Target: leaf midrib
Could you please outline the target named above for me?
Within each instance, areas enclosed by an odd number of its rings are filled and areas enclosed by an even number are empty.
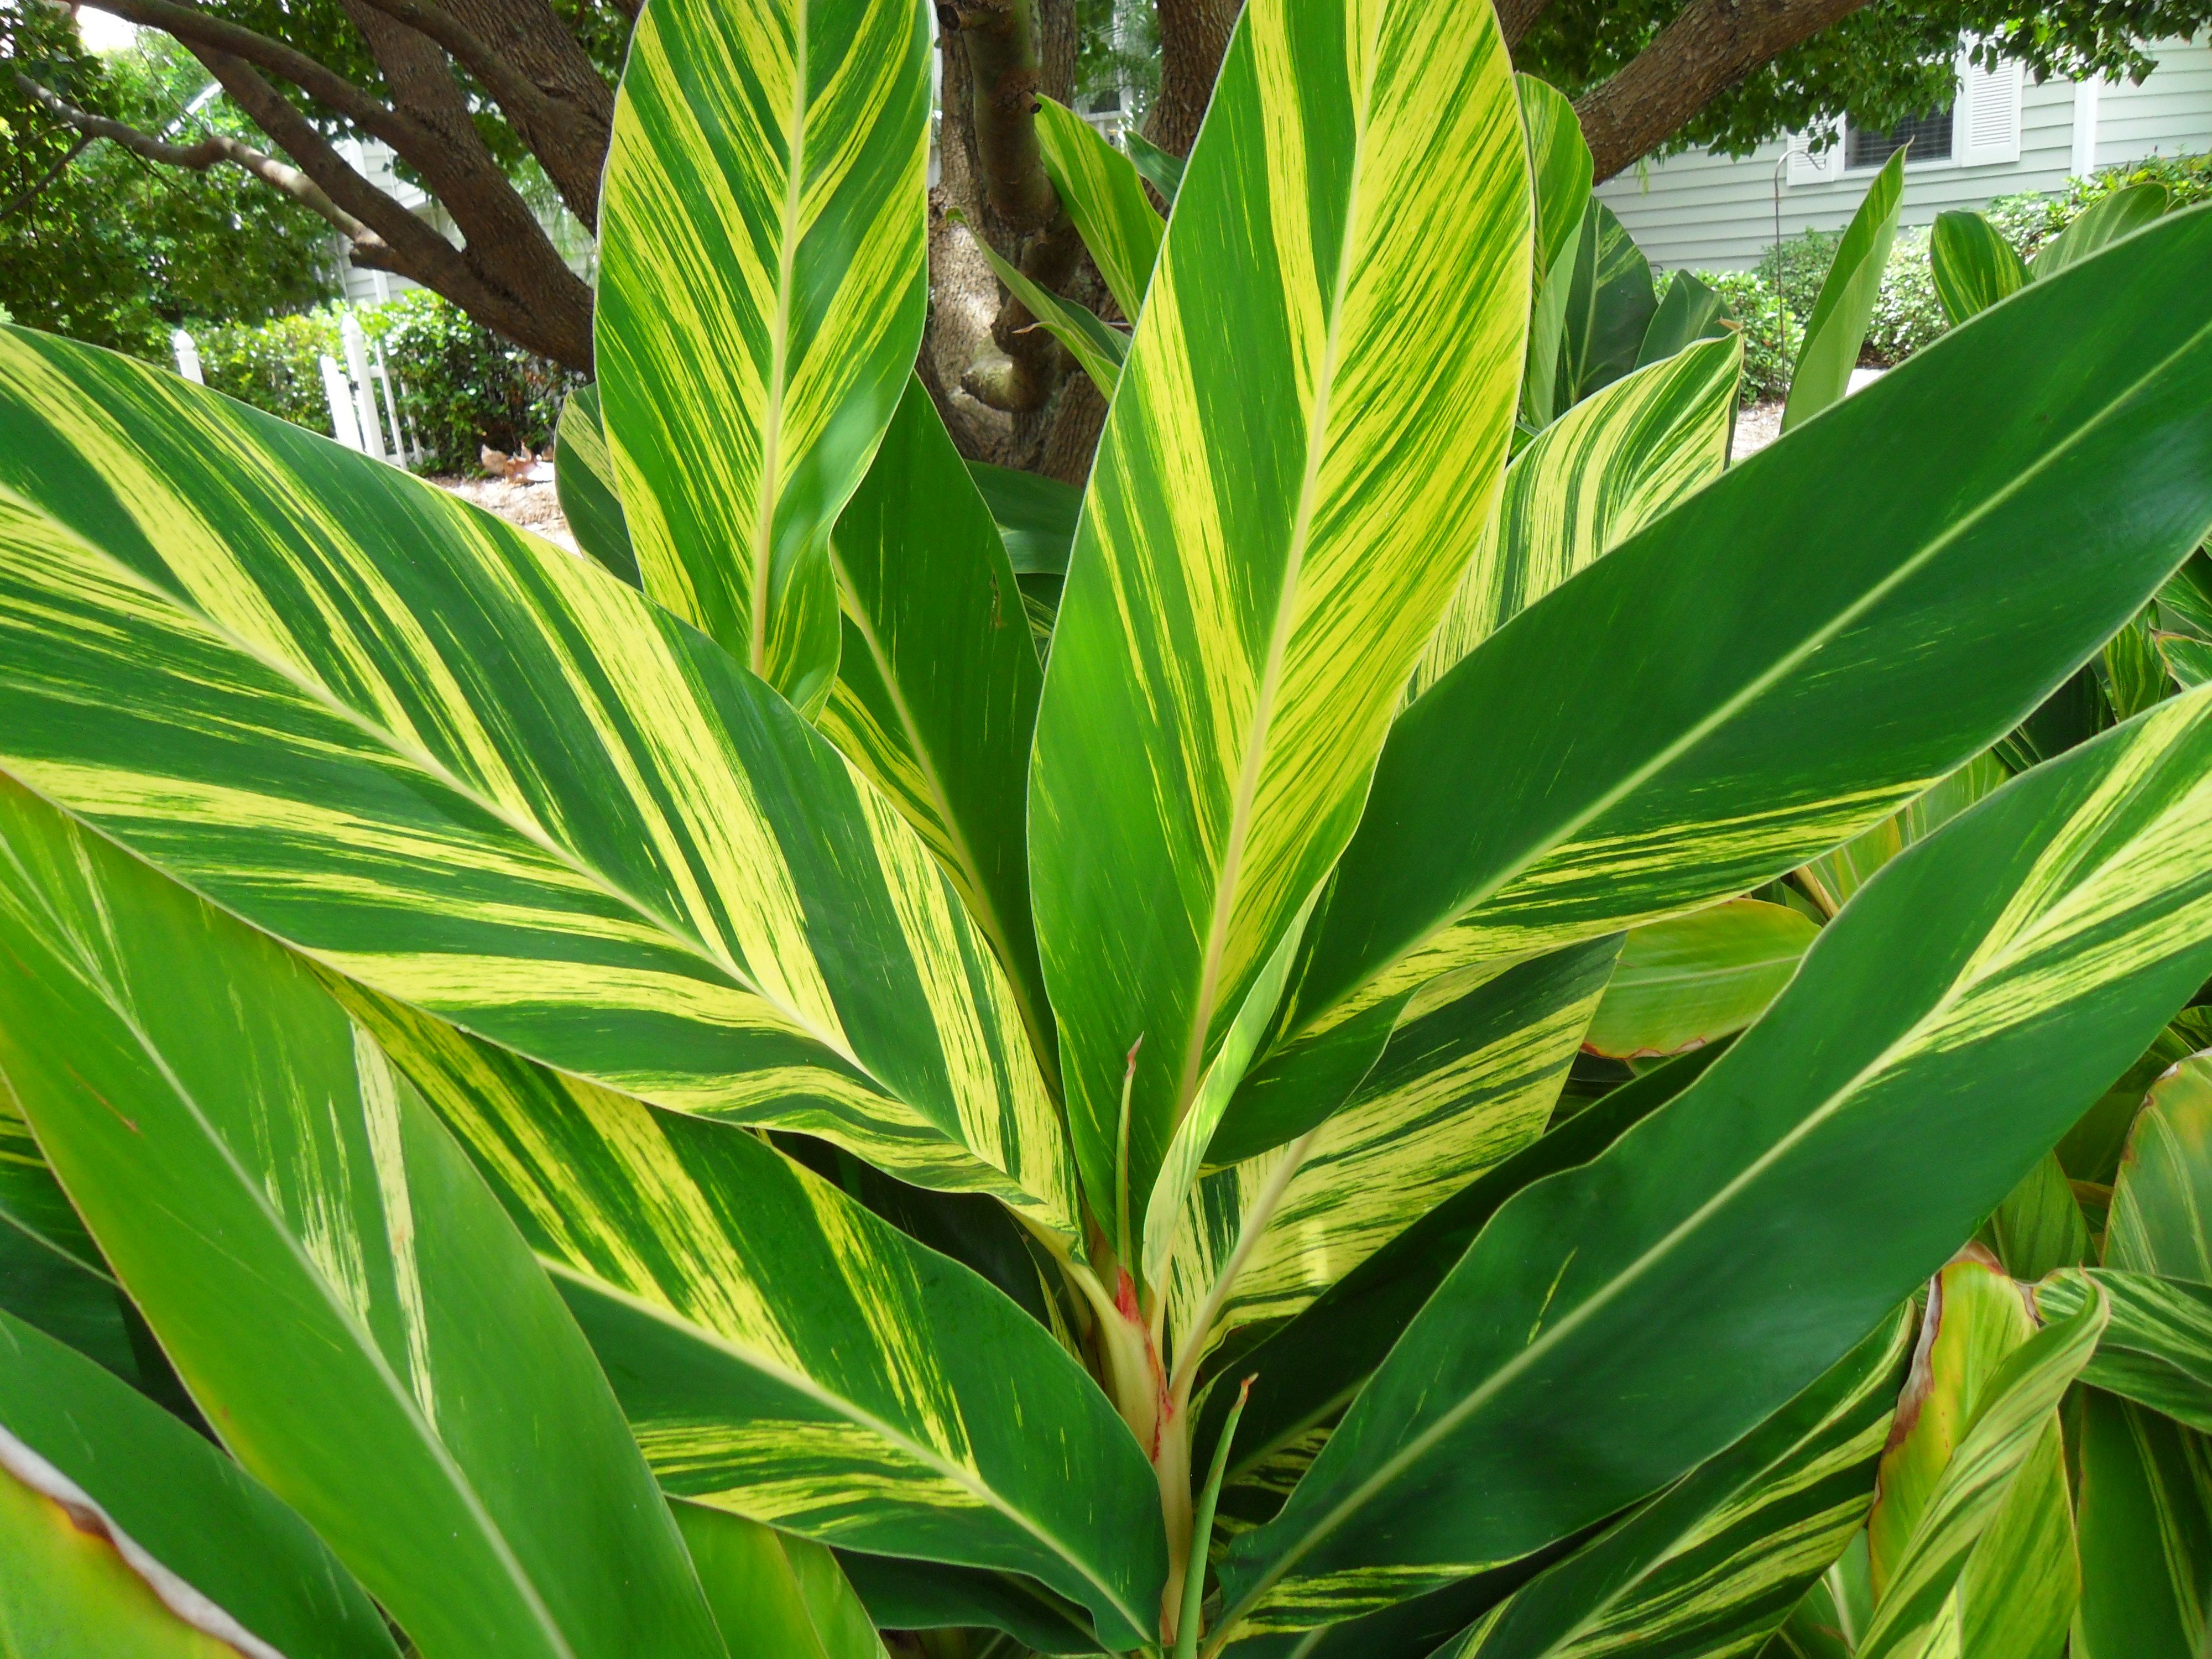
[[[786,122],[787,179],[778,225],[780,239],[775,306],[771,328],[769,373],[763,428],[760,482],[750,579],[749,665],[755,675],[768,680],[769,611],[773,569],[773,532],[787,385],[792,291],[804,189],[810,0],[795,0],[793,6],[793,86]]]
[[[1285,565],[1236,794],[1232,800],[1229,834],[1202,953],[1198,992],[1173,1103],[1175,1124],[1179,1127],[1199,1085],[1238,888],[1276,702],[1291,635],[1304,560],[1310,546],[1322,465],[1327,447],[1343,319],[1364,213],[1362,188],[1369,148],[1366,142],[1378,53],[1364,53],[1364,76],[1359,89],[1346,194],[1350,206],[1341,234],[1314,395],[1307,412],[1305,458]]]

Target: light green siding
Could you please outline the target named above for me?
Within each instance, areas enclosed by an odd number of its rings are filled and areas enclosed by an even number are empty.
[[[1859,204],[1875,169],[1848,171],[1835,179],[1791,183],[1784,162],[1785,145],[1777,141],[1741,160],[1696,151],[1630,168],[1597,190],[1654,262],[1663,268],[1738,269],[1753,266],[1777,237],[1778,195],[1781,234],[1842,230]],[[2020,156],[2016,161],[1967,167],[1946,158],[1909,164],[1902,224],[1923,227],[1944,209],[1982,206],[1994,198],[2027,191],[2057,191],[2074,169],[2077,98],[2075,82],[2057,79],[2042,85],[2027,82],[2021,94]],[[2212,47],[2201,41],[2165,43],[2154,49],[2159,68],[2139,87],[2122,83],[2098,88],[2095,101],[2096,166],[2106,167],[2157,153],[2173,155],[2212,150]]]

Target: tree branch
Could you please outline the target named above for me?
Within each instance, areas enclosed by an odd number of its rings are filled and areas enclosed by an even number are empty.
[[[1497,11],[1503,37],[1509,49],[1517,46],[1528,29],[1548,8],[1552,0],[1498,0]]]
[[[1635,58],[1574,103],[1575,111],[1595,158],[1595,177],[1601,181],[1619,173],[1662,144],[1711,100],[1760,67],[1864,5],[1868,0],[1692,0]]]
[[[520,6],[476,0],[477,27],[455,8],[428,0],[366,0],[376,11],[434,41],[476,77],[539,158],[568,204],[588,227],[596,223],[599,176],[611,130],[614,95],[570,35],[544,3]],[[492,27],[501,40],[495,46],[481,30]]]
[[[0,207],[0,220],[4,220],[31,204],[46,188],[62,175],[93,140],[92,136],[80,131],[79,135],[65,153],[40,177]],[[18,80],[35,98],[42,90],[19,75]]]
[[[101,0],[101,8],[133,22],[173,35],[190,46],[208,48],[274,74],[410,158],[430,137],[417,123],[381,102],[315,58],[285,44],[173,0]]]
[[[360,220],[343,209],[301,171],[228,135],[211,132],[189,146],[172,143],[114,120],[81,109],[27,76],[17,75],[16,84],[59,120],[77,131],[82,136],[67,157],[42,180],[0,210],[1,219],[33,196],[94,139],[105,138],[152,162],[201,172],[228,161],[310,208],[365,252],[389,252],[382,240]]]

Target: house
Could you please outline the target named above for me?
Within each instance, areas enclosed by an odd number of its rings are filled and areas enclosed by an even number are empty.
[[[2061,190],[2068,177],[2158,155],[2173,155],[2212,151],[2212,40],[2163,41],[2150,48],[2157,66],[2141,85],[2094,81],[2030,82],[2016,63],[1987,71],[1961,58],[1958,94],[1951,106],[1887,134],[1845,129],[1817,154],[1802,134],[1738,159],[1698,150],[1640,165],[1604,183],[1597,191],[1654,264],[1662,267],[1722,270],[1751,268],[1777,240],[1814,229],[1840,232],[1859,204],[1869,178],[1905,137],[1911,137],[1901,224],[1924,227],[1945,209],[1982,207],[1998,196]]]

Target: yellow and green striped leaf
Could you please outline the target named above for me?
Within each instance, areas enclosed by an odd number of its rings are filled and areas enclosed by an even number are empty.
[[[556,479],[562,510],[580,550],[633,586],[642,586],[636,555],[629,535],[600,416],[599,388],[594,385],[580,387],[565,400],[559,420],[556,447]]]
[[[325,994],[311,966],[20,788],[0,782],[0,948],[15,969],[0,976],[0,1065],[85,1221],[205,1415],[242,1466],[300,1514],[429,1659],[498,1654],[569,1659],[638,1652],[719,1659],[724,1651],[675,1528],[592,1352],[498,1204],[384,1050]]]
[[[1976,211],[1955,210],[1937,214],[1930,233],[1929,249],[1934,285],[1945,313],[1953,325],[1960,324],[2020,290],[2029,280],[2027,267],[2010,241],[1986,216]]]
[[[2186,689],[2212,681],[2212,550],[2199,550],[2160,591],[2156,603],[2153,637],[2173,678]]]
[[[2086,1382],[2198,1431],[2212,1432],[2212,1286],[2140,1272],[2108,1268],[2063,1270],[2040,1281],[2034,1288],[2035,1304],[2047,1321],[2071,1316],[2100,1289],[2112,1307],[2111,1322],[2083,1377]]]
[[[2028,1336],[2000,1361],[1966,1412],[1963,1430],[1875,1602],[1872,1624],[1857,1646],[1859,1659],[2052,1659],[2063,1650],[2081,1588],[2057,1405],[2087,1361],[2106,1322],[2106,1309],[2100,1295],[2071,1317]]]
[[[2109,1267],[2212,1285],[2212,1052],[2180,1060],[2156,1079],[2134,1119],[2114,1184],[2104,1258]]]
[[[1439,1202],[1317,1297],[1303,1313],[1255,1346],[1237,1352],[1234,1368],[1217,1367],[1221,1375],[1257,1374],[1231,1470],[1237,1480],[1282,1449],[1303,1443],[1338,1418],[1484,1226],[1509,1198],[1535,1182],[1587,1162],[1684,1089],[1725,1050],[1718,1046],[1660,1066],[1564,1121]],[[1209,1398],[1194,1437],[1201,1453],[1219,1429],[1218,1401]]]
[[[1001,282],[1037,322],[1070,352],[1104,398],[1112,400],[1129,347],[1128,337],[1079,302],[1062,296],[1042,286],[998,252],[979,232],[970,239]],[[954,222],[965,224],[964,217],[957,211],[947,215]]]
[[[1278,1050],[1449,970],[1625,929],[1747,891],[1869,829],[1987,749],[2083,663],[2157,590],[2212,519],[2212,292],[2188,277],[2212,258],[2212,215],[2178,215],[1959,329],[1834,410],[1717,479],[1493,634],[1398,719],[1377,765],[1361,825],[1310,927]]]
[[[2212,1442],[2141,1408],[2092,1389],[2084,1391],[2075,1448],[2080,1468],[2078,1539],[2081,1572],[2081,1595],[2072,1659],[2202,1659],[2212,1595]]]
[[[1594,160],[1569,100],[1555,88],[1532,76],[1516,73],[1515,79],[1528,153],[1534,233],[1532,238],[1532,305],[1519,416],[1532,429],[1546,426],[1558,412],[1559,363],[1567,305],[1592,185]]]
[[[965,1269],[921,1247],[751,1134],[649,1107],[523,1060],[389,1001],[352,990],[348,1000],[476,1162],[528,1240],[597,1349],[648,1461],[669,1492],[840,1547],[1028,1573],[1091,1608],[1102,1630],[1127,1635],[1152,1627],[1166,1566],[1156,1484],[1146,1459],[1103,1394],[1043,1328]]]
[[[14,330],[0,336],[0,771],[16,776],[204,895],[345,974],[554,1066],[679,1109],[824,1135],[919,1185],[995,1192],[1046,1227],[1077,1236],[1075,1181],[1061,1124],[1030,1051],[1009,983],[921,838],[787,704],[706,640],[602,570],[368,459],[128,360]]]
[[[1869,182],[1864,197],[1844,233],[1814,303],[1794,368],[1781,423],[1785,432],[1842,400],[1865,340],[1887,262],[1904,196],[1903,169],[1908,150],[1900,147]]]
[[[911,372],[926,313],[926,168],[931,95],[929,32],[921,0],[651,0],[633,32],[616,109],[602,199],[595,346],[608,447],[645,589],[811,714],[829,694],[837,664],[840,624],[827,544],[837,514],[860,480]]]
[[[1896,1426],[1881,1455],[1879,1495],[1868,1520],[1869,1583],[1877,1599],[1883,1595],[1908,1553],[1909,1547],[1995,1375],[2008,1356],[2038,1329],[2038,1316],[2028,1298],[1998,1264],[1977,1247],[1948,1266],[1932,1279],[1909,1375],[1899,1398]]]
[[[1093,469],[1052,647],[1030,777],[1032,890],[1080,1164],[1095,1206],[1111,1212],[1124,1057],[1141,1037],[1129,1131],[1129,1190],[1144,1194],[1249,986],[1352,830],[1374,759],[1407,673],[1467,561],[1504,455],[1527,314],[1528,210],[1520,119],[1495,19],[1398,0],[1259,0],[1242,13],[1182,186]]]
[[[1146,197],[1143,181],[1129,157],[1113,149],[1089,122],[1055,100],[1039,99],[1036,125],[1045,167],[1123,317],[1133,321],[1139,314],[1164,228],[1164,222]]]
[[[1381,1056],[1345,1105],[1304,1141],[1202,1176],[1186,1206],[1169,1289],[1169,1323],[1179,1350],[1195,1338],[1194,1354],[1237,1337],[1240,1346],[1291,1317],[1446,1198],[1535,1138],[1547,1122],[1613,965],[1616,941],[1607,939],[1509,968],[1471,987],[1438,984],[1413,1000]],[[1264,1223],[1204,1333],[1192,1330],[1199,1310],[1255,1218]]]
[[[1888,1320],[1784,1409],[1586,1547],[1544,1573],[1437,1656],[1435,1659],[1597,1659],[1655,1651],[1712,1656],[1754,1652],[1840,1553],[1864,1518],[1874,1492],[1874,1465],[1890,1425],[1912,1331],[1909,1310]]]
[[[847,634],[837,684],[817,721],[820,729],[895,805],[933,850],[1006,973],[1033,1048],[1048,1064],[1057,1038],[1043,990],[1030,915],[1025,847],[1026,769],[1042,677],[1016,577],[996,525],[918,376],[913,378],[867,476],[839,520],[832,546]]]
[[[1598,1006],[1583,1042],[1587,1050],[1604,1056],[1646,1059],[1668,1056],[1702,1046],[1751,1024],[1784,989],[1819,930],[1808,917],[1785,906],[1742,898],[1631,931],[1623,944],[1620,965]]]
[[[1992,753],[1978,756],[1896,813],[1801,868],[1796,875],[1826,915],[1833,916],[1885,863],[2001,786],[2010,775]]]
[[[1307,1626],[1385,1604],[1525,1555],[1636,1500],[1717,1453],[1833,1362],[1954,1250],[2212,969],[2212,847],[2199,831],[2212,802],[2212,692],[2179,697],[2018,780],[1896,860],[1817,940],[1782,999],[1688,1088],[1585,1164],[1522,1189],[1498,1210],[1368,1382],[1279,1518],[1239,1540],[1224,1571],[1229,1616]]]
[[[1725,465],[1741,349],[1732,337],[1707,342],[1625,376],[1572,408],[1530,441],[1509,465],[1498,507],[1412,678],[1407,698],[1417,697],[1508,620],[1718,476]]]

